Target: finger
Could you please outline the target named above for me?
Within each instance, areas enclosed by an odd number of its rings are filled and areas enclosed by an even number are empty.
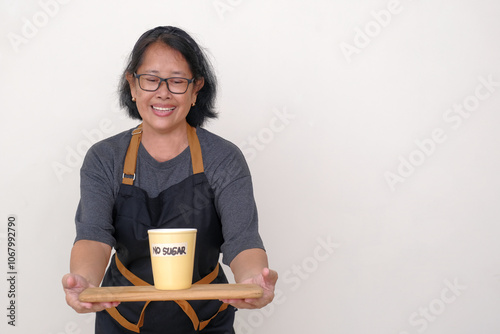
[[[277,272],[268,268],[264,268],[262,273],[264,284],[267,286],[274,286],[275,285],[278,278],[278,276]]]
[[[93,303],[85,302],[80,302],[80,305],[82,308],[90,310],[93,309],[94,306]]]
[[[244,300],[242,299],[221,299],[223,300],[219,300],[222,301],[224,303],[230,304],[236,307],[236,305],[239,305],[244,303]]]
[[[72,275],[71,274],[67,274],[63,276],[62,280],[62,284],[64,289],[70,289],[74,287],[75,283],[75,281]]]
[[[81,302],[77,295],[76,300],[77,298],[77,303],[83,308],[94,311],[100,311],[104,309],[110,308],[118,306],[121,302],[105,302],[99,303],[85,302]]]
[[[223,302],[231,305],[237,308],[242,309],[254,309],[261,308],[268,304],[269,302],[268,298],[249,298],[245,299],[226,299],[220,300]]]
[[[118,306],[121,303],[117,302],[106,302],[104,303],[97,303],[91,304],[93,309],[97,312],[100,311]]]
[[[235,307],[239,309],[253,309],[257,308],[256,306],[250,303],[247,303],[245,300],[241,299],[233,299],[229,300],[222,300],[222,301]]]
[[[117,306],[121,303],[119,302],[107,302],[109,303],[104,303],[103,306],[105,309],[110,308],[112,308]]]
[[[87,281],[80,276],[73,274],[67,274],[63,279],[63,286],[65,289],[84,288],[88,287],[89,285]]]
[[[95,303],[79,302],[78,306],[74,309],[78,311],[76,312],[82,313],[99,312],[105,309],[112,308],[117,306],[121,303],[119,302],[113,302],[99,303]]]

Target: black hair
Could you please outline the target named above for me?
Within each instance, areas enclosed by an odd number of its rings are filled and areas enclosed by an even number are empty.
[[[137,71],[138,67],[142,64],[145,52],[149,46],[157,42],[160,42],[180,52],[187,62],[195,80],[202,78],[204,79],[204,84],[197,96],[196,105],[191,108],[186,118],[188,124],[195,127],[203,125],[207,118],[216,118],[215,105],[217,82],[213,69],[206,55],[194,40],[186,32],[179,28],[170,26],[160,26],[145,32],[137,41],[130,55],[128,63],[122,75],[119,86],[119,98],[121,107],[125,108],[132,119],[142,119],[139,113],[135,102],[132,101],[131,89],[127,79],[127,74],[132,74]]]

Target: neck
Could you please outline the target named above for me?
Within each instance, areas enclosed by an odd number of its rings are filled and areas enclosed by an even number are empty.
[[[163,162],[171,159],[175,157],[185,150],[188,145],[187,134],[187,126],[189,126],[186,122],[175,129],[168,132],[158,132],[148,127],[143,126],[142,143],[145,148],[152,157],[159,162]]]

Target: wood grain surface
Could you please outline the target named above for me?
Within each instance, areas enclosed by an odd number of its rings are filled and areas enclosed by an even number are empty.
[[[80,301],[85,302],[110,302],[117,301],[121,302],[138,301],[156,301],[179,300],[198,300],[221,299],[234,299],[257,298],[263,296],[263,291],[260,286],[252,284],[194,284],[191,288],[183,290],[159,290],[151,286],[131,286],[109,287],[89,288],[83,291],[80,295]]]

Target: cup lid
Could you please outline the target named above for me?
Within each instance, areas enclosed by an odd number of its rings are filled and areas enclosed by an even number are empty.
[[[193,228],[162,228],[160,229],[150,229],[149,228],[148,233],[182,233],[193,232],[197,232],[197,229]]]

